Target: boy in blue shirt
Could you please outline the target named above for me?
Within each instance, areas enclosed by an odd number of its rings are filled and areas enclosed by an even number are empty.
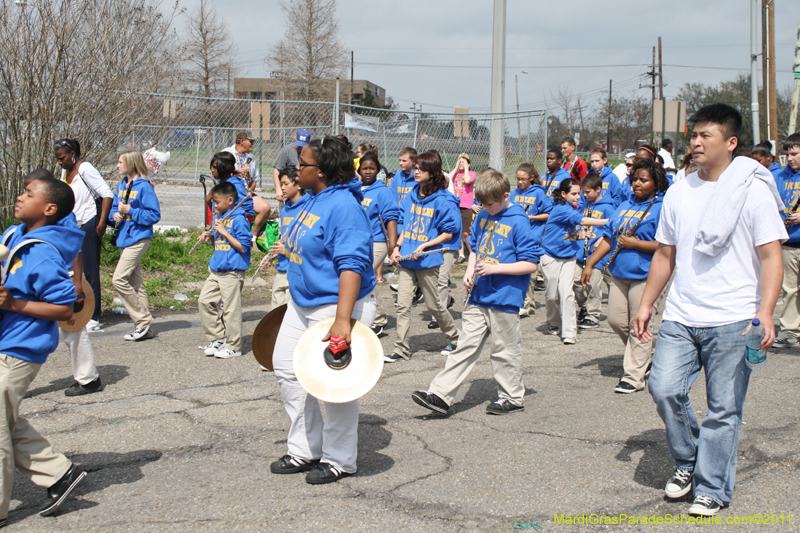
[[[241,356],[242,339],[241,334],[242,313],[241,308],[241,292],[246,272],[249,267],[252,242],[250,236],[250,227],[244,212],[241,208],[231,211],[237,203],[238,197],[235,186],[228,182],[223,182],[214,187],[211,192],[216,208],[216,215],[213,221],[210,235],[214,244],[214,251],[209,263],[210,274],[205,283],[198,298],[199,313],[206,338],[211,344],[202,348],[207,356],[223,359]],[[198,240],[204,240],[209,232],[203,232]],[[220,317],[219,303],[223,304],[222,316]]]
[[[399,162],[400,170],[396,172],[389,186],[390,190],[393,194],[398,207],[402,205],[403,201],[407,195],[415,185],[414,172],[415,163],[418,153],[413,147],[404,147],[399,154]],[[398,227],[398,232],[402,229]]]
[[[773,346],[777,348],[785,348],[798,345],[798,339],[800,335],[800,299],[798,299],[798,286],[800,282],[800,208],[796,207],[800,204],[800,133],[795,133],[787,137],[783,147],[787,154],[787,164],[785,168],[775,175],[776,184],[784,202],[785,208],[782,214],[789,237],[788,241],[782,243],[782,255],[784,270],[784,275],[782,285],[785,305],[780,318],[781,331]]]
[[[477,182],[475,193],[483,207],[473,224],[469,243],[471,251],[464,283],[466,290],[472,289],[468,303],[462,315],[462,330],[456,350],[449,354],[444,370],[435,377],[427,391],[417,391],[411,395],[416,404],[445,415],[454,401],[459,388],[479,358],[488,335],[491,331],[491,358],[494,378],[498,386],[498,399],[486,407],[487,414],[503,415],[523,410],[525,389],[522,380],[522,345],[519,310],[523,304],[531,273],[536,271],[541,251],[530,230],[530,222],[522,207],[509,203],[510,184],[500,172],[494,171]],[[477,264],[477,253],[486,256]]]
[[[68,184],[52,179],[33,179],[18,198],[14,209],[16,218],[23,224],[6,229],[4,237],[13,232],[7,242],[10,253],[0,265],[2,269],[0,293],[0,408],[5,415],[5,422],[0,430],[0,458],[2,462],[0,512],[0,528],[6,525],[15,466],[37,485],[47,487],[47,505],[40,512],[44,517],[53,514],[87,473],[63,455],[55,453],[48,442],[19,413],[21,401],[43,363],[58,344],[58,321],[71,319],[76,294],[66,266],[74,260],[81,248],[82,235],[66,232],[55,224],[71,213],[74,205],[74,196]],[[31,238],[39,241],[22,244]]]
[[[285,202],[280,214],[281,241],[273,245],[273,251],[277,256],[276,273],[273,280],[272,293],[272,309],[287,303],[291,298],[287,273],[289,266],[289,260],[286,254],[285,240],[288,235],[288,229],[294,219],[310,196],[304,194],[297,181],[297,170],[293,167],[288,167],[279,171],[280,177],[280,188]]]

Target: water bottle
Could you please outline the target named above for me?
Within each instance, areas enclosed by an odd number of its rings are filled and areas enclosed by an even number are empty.
[[[120,306],[112,308],[112,310],[115,314],[126,315],[127,315],[127,311],[125,307],[123,306]]]
[[[758,318],[752,320],[750,328],[746,335],[746,363],[749,368],[754,369],[761,367],[766,360],[766,351],[760,348],[764,335],[764,331]]]

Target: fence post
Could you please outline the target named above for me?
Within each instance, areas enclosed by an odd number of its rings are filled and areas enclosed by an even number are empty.
[[[530,154],[529,156],[530,150],[530,135],[531,131],[530,124],[530,115],[528,115],[527,119],[527,123],[526,146],[526,160],[524,161],[528,162],[531,161]]]
[[[258,162],[259,180],[258,186],[260,190],[262,187],[262,168],[263,146],[263,113],[259,113],[259,160]]]
[[[339,135],[339,117],[340,109],[339,111],[340,89],[340,80],[337,76],[336,80],[335,91],[334,114],[333,112],[334,120],[334,126],[333,130],[335,135]]]

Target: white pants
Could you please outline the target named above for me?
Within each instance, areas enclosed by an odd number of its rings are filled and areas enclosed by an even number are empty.
[[[97,379],[99,375],[95,365],[93,351],[88,332],[85,327],[79,331],[71,332],[59,328],[60,341],[66,343],[70,351],[71,356],[73,377],[80,385],[85,385]]]
[[[575,257],[565,259],[555,258],[542,254],[540,263],[545,281],[546,287],[546,318],[549,328],[560,328],[562,338],[577,338],[577,323],[575,311],[575,300],[573,290],[573,281],[576,261]]]
[[[293,366],[293,353],[298,340],[308,327],[323,319],[335,316],[337,305],[331,304],[308,308],[301,307],[294,301],[289,301],[274,349],[273,363],[285,409],[290,420],[290,427],[287,442],[289,455],[309,461],[319,459],[323,462],[330,463],[346,473],[356,473],[357,448],[358,400],[345,403],[325,403],[326,417],[323,421],[319,400],[307,393],[297,380]],[[373,323],[376,306],[376,297],[374,291],[356,302],[351,316],[367,325]]]

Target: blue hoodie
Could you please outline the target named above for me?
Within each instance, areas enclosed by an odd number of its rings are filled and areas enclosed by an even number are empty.
[[[400,210],[390,190],[382,181],[376,180],[372,185],[365,187],[362,186],[362,191],[364,198],[361,203],[367,215],[371,227],[374,242],[387,242],[387,236],[384,232],[384,228],[381,223],[381,218],[387,227],[386,231],[388,231],[388,222],[398,220],[400,215]]]
[[[450,249],[452,251],[460,251],[462,246],[462,234],[464,230],[463,224],[459,224],[461,229],[459,232],[453,235],[452,239],[443,243],[443,247]],[[446,196],[450,201],[455,203],[456,210],[460,218],[460,199],[448,190]]]
[[[213,231],[214,251],[209,262],[209,268],[215,272],[238,271],[245,271],[249,269],[251,256],[252,234],[248,220],[244,211],[237,209],[224,222],[225,229],[239,242],[245,251],[239,252],[230,245],[226,238]],[[218,218],[224,218],[226,213],[214,217],[212,221],[212,228]]]
[[[376,280],[372,266],[372,233],[365,213],[360,204],[363,197],[360,190],[361,183],[355,179],[347,184],[331,185],[318,194],[312,195],[291,223],[286,243],[289,260],[288,278],[292,299],[301,307],[312,307],[329,304],[337,304],[339,299],[339,277],[343,271],[353,271],[361,276],[358,298],[366,297],[375,287]]]
[[[551,211],[545,227],[542,245],[545,254],[554,258],[564,259],[576,257],[578,253],[579,226],[583,218],[583,211],[575,208],[568,204],[555,203]]]
[[[469,240],[470,247],[478,254],[483,250],[489,251],[486,262],[509,264],[521,261],[527,261],[538,264],[542,251],[535,241],[531,231],[528,217],[521,205],[513,204],[496,215],[491,215],[485,210],[480,212],[473,223]],[[469,303],[478,306],[516,314],[524,302],[530,279],[530,274],[521,275],[493,274],[478,277],[470,296]],[[486,242],[494,224],[495,230],[490,243]]]
[[[617,240],[620,234],[629,232],[637,223],[653,199],[649,199],[639,203],[626,201],[619,206],[612,216],[610,221],[602,228],[602,235],[610,239],[612,246],[607,258],[612,254],[617,245]],[[609,268],[610,273],[617,278],[628,280],[643,280],[647,278],[653,254],[630,249],[621,249],[614,261]],[[633,236],[641,240],[654,241],[660,217],[660,213],[663,203],[663,195],[659,193],[655,202],[647,213],[646,217],[639,225]]]
[[[518,187],[509,195],[509,201],[522,207],[528,216],[534,216],[549,213],[553,207],[553,203],[551,198],[547,196],[545,186],[533,184],[524,191]],[[529,221],[536,243],[540,246],[546,221]]]
[[[621,203],[626,201],[635,202],[635,198],[630,181],[630,177],[626,176],[621,185]]]
[[[153,187],[147,178],[139,177],[133,181],[129,201],[131,208],[128,214],[118,228],[117,244],[118,248],[125,248],[145,239],[153,238],[153,225],[161,219],[159,202]],[[118,211],[118,205],[125,200],[128,182],[128,178],[126,176],[117,187],[114,201],[108,218],[113,222],[113,217]]]
[[[603,197],[610,196],[611,200],[613,201],[614,207],[618,207],[623,199],[623,194],[621,185],[619,180],[609,165],[606,165],[600,175],[602,182],[602,193]]]
[[[2,237],[13,231],[6,246],[11,249],[23,240],[37,238],[52,244],[56,249],[48,244],[38,243],[23,247],[12,259],[13,262],[4,285],[14,298],[60,305],[72,305],[76,298],[74,285],[69,276],[67,265],[71,264],[81,249],[85,233],[76,225],[75,216],[71,213],[59,223],[28,231],[25,224],[8,228]],[[25,314],[4,310],[0,322],[0,353],[34,363],[42,364],[58,345],[58,326],[56,321],[38,319]],[[0,266],[6,265],[4,260]]]
[[[402,206],[403,201],[408,193],[409,193],[416,184],[413,177],[414,175],[414,171],[407,175],[403,170],[398,170],[394,176],[391,184],[389,188],[393,195],[398,206]],[[398,228],[398,235],[400,230]]]
[[[236,203],[237,203],[247,196],[248,191],[245,183],[243,179],[237,176],[230,176],[226,181],[234,185],[237,192],[237,198]],[[243,209],[245,213],[251,217],[253,217],[255,213],[252,197],[245,200],[239,209]]]
[[[281,236],[285,239],[288,235],[289,228],[296,215],[300,212],[300,208],[306,203],[311,196],[310,194],[303,194],[294,204],[287,199],[280,213],[281,217],[280,225],[281,229]],[[289,260],[288,256],[278,253],[277,258],[276,270],[280,272],[287,272],[289,265]]]
[[[548,197],[552,197],[554,191],[564,179],[571,178],[570,173],[566,170],[560,167],[552,177],[549,172],[543,174],[539,177],[545,189]]]
[[[800,171],[796,172],[788,165],[775,176],[776,184],[783,200],[785,207],[781,215],[784,220],[788,217],[800,197]],[[800,224],[794,224],[786,227],[789,237],[788,243],[796,243],[800,242]],[[794,211],[800,213],[800,207]]]
[[[779,162],[775,161],[773,163],[768,169],[773,175],[773,176],[777,178],[777,177],[783,170]],[[791,169],[787,164],[787,168]]]
[[[419,186],[417,183],[406,196],[401,207],[400,223],[404,228],[402,233],[403,239],[400,250],[400,255],[409,255],[413,252],[422,244],[435,239],[442,233],[449,233],[460,236],[462,232],[460,211],[458,207],[458,202],[452,194],[445,190],[439,190],[424,198],[419,198]],[[416,260],[408,260],[401,262],[401,266],[415,270],[419,270],[437,267],[443,264],[443,254],[435,253],[420,257]],[[448,248],[446,242],[429,249]]]
[[[606,218],[611,218],[617,207],[610,196],[601,196],[591,207],[592,211],[591,218],[599,219]],[[588,227],[589,237],[589,257],[593,252],[596,242],[603,236],[603,227],[593,226]],[[578,262],[585,263],[584,253],[585,245],[585,240],[579,241],[578,253],[576,257]],[[583,196],[578,207],[579,211],[588,218],[589,203]],[[609,254],[605,254],[607,255],[593,268],[602,269],[606,264]]]

